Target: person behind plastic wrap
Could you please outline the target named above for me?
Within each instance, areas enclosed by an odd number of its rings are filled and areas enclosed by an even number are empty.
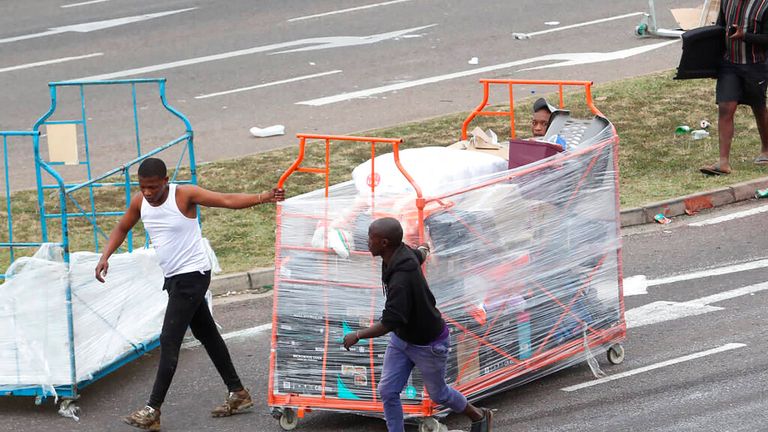
[[[533,139],[545,136],[550,123],[551,114],[557,109],[551,105],[544,98],[540,98],[535,101],[533,106],[532,129],[532,135]]]
[[[372,255],[382,257],[382,279],[386,301],[380,321],[371,326],[346,335],[343,342],[347,350],[361,340],[378,337],[392,332],[383,363],[383,369],[378,389],[383,402],[385,419],[389,432],[404,432],[404,421],[400,395],[415,365],[420,371],[431,400],[472,419],[471,432],[484,432],[491,431],[492,410],[474,407],[460,392],[445,384],[445,375],[449,346],[449,331],[437,308],[435,299],[420,268],[430,250],[426,244],[413,249],[402,242],[404,230],[395,218],[380,218],[371,223],[368,232],[368,247]]]
[[[170,183],[164,162],[156,158],[148,158],[141,163],[138,170],[140,192],[133,196],[128,209],[110,235],[108,243],[95,269],[95,278],[103,283],[107,274],[109,257],[124,241],[127,234],[140,219],[149,235],[165,277],[163,288],[168,293],[168,302],[160,337],[160,357],[155,382],[147,405],[125,418],[125,422],[141,429],[160,430],[160,411],[177,366],[182,339],[188,327],[204,347],[229,390],[225,403],[210,412],[215,417],[226,417],[254,406],[250,394],[243,386],[234,367],[228,350],[210,313],[205,297],[210,282],[211,266],[196,216],[198,206],[240,209],[284,199],[284,191],[276,189],[259,194],[236,193],[228,194],[210,191],[193,185],[178,186]]]
[[[730,150],[734,132],[734,115],[739,104],[749,105],[755,118],[761,142],[761,152],[753,162],[759,165],[768,165],[768,111],[766,107],[766,91],[768,87],[768,69],[766,51],[768,47],[768,2],[761,0],[725,0],[722,2],[717,24],[726,28],[725,54],[718,73],[716,89],[716,102],[718,106],[719,159],[716,163],[699,168],[701,172],[708,175],[726,175],[731,172],[730,157]]]

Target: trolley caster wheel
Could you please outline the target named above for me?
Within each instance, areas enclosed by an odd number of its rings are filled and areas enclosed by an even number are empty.
[[[418,432],[443,432],[447,431],[447,427],[441,424],[437,419],[430,417],[420,420],[419,425]]]
[[[644,23],[641,24],[635,27],[635,35],[639,37],[643,37],[648,36],[648,25]]]
[[[59,407],[58,414],[64,417],[71,418],[76,421],[79,421],[79,418],[81,411],[75,400],[70,399],[66,399],[61,402]]]
[[[283,408],[273,407],[270,412],[271,416],[276,420],[279,420],[282,415],[283,411]]]
[[[614,344],[608,349],[607,354],[607,358],[610,363],[614,365],[619,365],[624,361],[625,355],[625,350],[621,344]]]
[[[279,418],[279,424],[282,429],[288,431],[295,429],[298,423],[298,417],[295,411],[291,408],[285,408]]]

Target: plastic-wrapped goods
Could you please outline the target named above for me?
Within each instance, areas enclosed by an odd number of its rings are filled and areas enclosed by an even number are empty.
[[[103,285],[94,278],[94,271],[100,255],[89,252],[70,253],[70,271],[67,273],[60,248],[46,245],[33,257],[17,259],[8,270],[9,277],[0,288],[0,393],[22,388],[43,388],[45,394],[55,394],[55,386],[73,384],[72,366],[75,365],[74,380],[78,383],[92,379],[99,372],[142,344],[147,344],[158,337],[168,297],[162,290],[164,278],[152,249],[140,249],[130,253],[115,254],[111,257],[108,275]],[[70,354],[71,341],[68,332],[67,278],[71,287],[72,321],[74,333],[74,360]]]
[[[400,151],[400,163],[416,182],[421,189],[423,194],[430,195],[440,190],[445,184],[463,180],[501,171],[507,168],[507,161],[503,158],[494,155],[442,147],[424,147]],[[375,174],[373,180],[374,185],[380,193],[402,193],[413,192],[412,186],[396,167],[393,153],[387,153],[376,157],[373,162]],[[362,193],[369,193],[371,189],[371,159],[354,169],[352,176],[358,191]]]
[[[323,189],[288,199],[279,205],[276,266],[275,309],[269,402],[271,406],[338,410],[380,416],[382,411],[377,388],[388,337],[361,341],[348,352],[342,346],[343,336],[378,321],[385,303],[381,280],[381,261],[367,251],[367,228],[373,220],[390,215],[402,221],[406,243],[428,242],[433,248],[423,270],[450,331],[450,351],[446,375],[449,382],[473,401],[578,363],[626,337],[620,288],[620,239],[616,162],[618,141],[611,124],[575,149],[509,171],[504,165],[477,174],[459,175],[452,160],[440,160],[444,152],[428,150],[416,171],[427,172],[423,220],[419,220],[414,190],[403,180],[380,179],[380,185],[401,185],[370,190],[370,161],[355,170],[354,180],[330,187],[327,199]],[[424,401],[427,395],[416,370],[401,393],[406,416],[421,417],[441,412],[443,408]],[[391,177],[393,170],[379,161],[375,159],[376,176],[382,168]],[[417,184],[426,176],[413,175]]]

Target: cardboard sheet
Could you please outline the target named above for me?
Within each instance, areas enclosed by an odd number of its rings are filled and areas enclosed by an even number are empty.
[[[77,146],[77,129],[75,124],[53,124],[46,125],[47,133],[47,139],[49,154],[49,162],[62,162],[68,165],[77,165],[79,162]]]

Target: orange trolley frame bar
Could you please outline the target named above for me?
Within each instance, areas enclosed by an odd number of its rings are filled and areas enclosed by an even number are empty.
[[[469,115],[462,124],[461,139],[466,141],[467,137],[467,129],[470,123],[478,116],[507,116],[510,120],[510,139],[516,138],[514,112],[514,94],[513,87],[516,85],[542,85],[557,86],[559,90],[559,107],[564,108],[564,87],[569,86],[577,86],[584,87],[585,91],[586,104],[594,115],[604,116],[594,104],[592,96],[591,87],[593,83],[590,81],[568,81],[546,80],[528,80],[506,79],[480,79],[479,81],[483,86],[483,100]],[[509,97],[509,111],[482,111],[488,104],[491,84],[508,85]]]

